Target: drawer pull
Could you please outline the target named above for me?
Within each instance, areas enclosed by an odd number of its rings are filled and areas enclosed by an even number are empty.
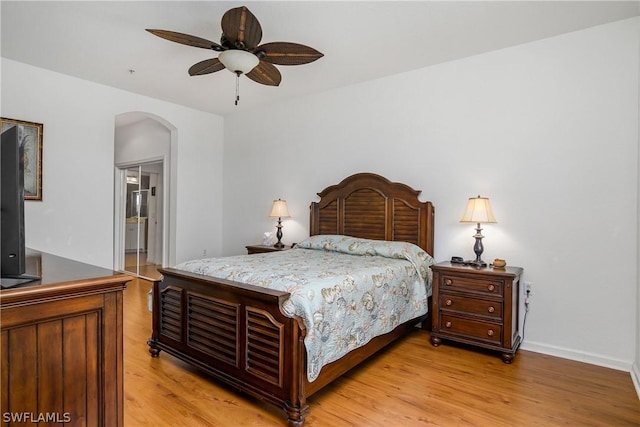
[[[488,312],[490,313],[494,313],[495,309],[493,306],[489,306],[488,308]]]
[[[491,329],[489,329],[487,333],[488,335],[488,336],[492,337],[494,335],[494,331]]]
[[[493,284],[489,284],[487,288],[489,291],[493,292],[495,290],[495,286]]]
[[[446,306],[450,306],[452,305],[452,301],[451,299],[447,299],[445,303]]]
[[[449,328],[453,325],[452,324],[451,321],[447,321],[445,324],[446,327]]]
[[[445,281],[445,285],[449,286],[453,283],[451,279],[446,279]]]

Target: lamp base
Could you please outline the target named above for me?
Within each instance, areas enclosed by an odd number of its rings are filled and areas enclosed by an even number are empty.
[[[481,234],[482,228],[478,222],[476,230],[476,235],[472,236],[475,238],[474,251],[476,255],[476,259],[472,261],[469,261],[468,265],[472,265],[478,268],[483,268],[487,267],[487,263],[481,260],[481,255],[484,250],[483,243],[482,245],[482,240],[484,236]]]
[[[487,267],[487,263],[481,260],[469,260],[464,262],[465,265],[472,266],[479,268],[485,268]]]
[[[281,241],[282,235],[283,237],[282,230],[281,218],[278,218],[278,223],[276,227],[277,229],[276,235],[277,239],[277,241],[273,246],[276,248],[282,248],[285,246]]]

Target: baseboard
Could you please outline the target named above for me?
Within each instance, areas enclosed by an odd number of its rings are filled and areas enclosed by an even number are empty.
[[[577,361],[632,373],[633,362],[617,359],[604,357],[600,355],[585,352],[581,352],[565,348],[527,341],[521,345],[521,349],[549,355]],[[640,377],[640,372],[636,372],[637,376]],[[636,391],[638,391],[638,387],[636,384]]]
[[[640,367],[637,363],[633,363],[631,371],[631,377],[637,394],[640,400]]]

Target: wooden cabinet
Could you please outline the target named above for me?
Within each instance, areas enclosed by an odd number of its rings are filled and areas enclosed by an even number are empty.
[[[274,252],[286,250],[291,248],[291,246],[286,246],[282,248],[278,248],[273,246],[261,245],[247,245],[246,248],[248,254],[253,254],[270,252]]]
[[[511,362],[521,342],[519,327],[519,282],[522,271],[520,267],[492,268],[478,268],[471,266],[457,265],[446,262],[432,266],[434,277],[433,286],[431,343],[436,347],[445,339],[470,344],[489,349],[500,351],[502,359],[506,364]]]
[[[123,290],[131,276],[48,254],[28,251],[26,274],[41,276],[41,280],[0,291],[0,378],[1,384],[0,411],[3,415],[2,425],[8,425],[7,418],[24,422],[28,425],[39,420],[40,424],[64,422],[76,426],[123,426]]]

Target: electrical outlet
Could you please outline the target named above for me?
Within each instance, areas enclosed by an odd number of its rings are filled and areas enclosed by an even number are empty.
[[[530,281],[525,281],[523,282],[524,286],[525,294],[530,295],[532,291],[532,287],[533,283]]]

